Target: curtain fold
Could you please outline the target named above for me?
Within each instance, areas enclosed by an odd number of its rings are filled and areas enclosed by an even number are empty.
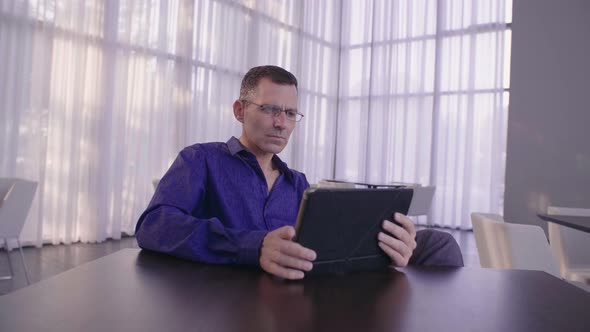
[[[471,229],[470,212],[475,211],[502,213],[503,203],[508,101],[508,85],[511,8],[511,1],[428,0],[418,1],[389,1],[385,0],[359,1],[343,1],[343,21],[341,53],[338,133],[337,137],[336,178],[383,183],[403,182],[437,186],[430,215],[417,219],[422,224],[467,229]]]
[[[508,90],[507,79],[510,33],[507,26],[510,3],[502,0],[481,2],[436,0],[413,1],[185,0],[113,1],[8,0],[0,2],[0,174],[39,181],[37,195],[20,240],[26,244],[94,242],[134,233],[135,222],[153,194],[152,179],[162,176],[180,149],[195,142],[222,141],[241,133],[230,107],[238,95],[241,77],[253,65],[276,64],[293,72],[300,81],[300,111],[305,114],[281,157],[293,168],[304,171],[311,183],[328,178],[385,182],[398,181],[437,185],[437,192],[431,215],[420,222],[456,227],[470,228],[468,214],[472,211],[500,212],[502,207]]]

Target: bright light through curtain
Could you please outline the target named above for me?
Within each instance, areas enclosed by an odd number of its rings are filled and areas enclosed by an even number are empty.
[[[339,45],[340,1],[231,1],[227,0],[197,1],[54,1],[26,1],[8,0],[0,2],[0,177],[16,176],[39,181],[38,193],[21,238],[25,244],[91,242],[120,237],[122,233],[133,234],[135,223],[153,194],[152,181],[164,173],[182,147],[199,142],[226,141],[231,135],[239,136],[241,128],[234,118],[231,106],[238,97],[241,78],[250,67],[265,64],[276,64],[293,72],[300,81],[300,108],[306,119],[299,124],[288,148],[281,155],[290,166],[307,172],[310,179],[332,178],[334,153]]]
[[[414,182],[438,186],[433,212],[426,222],[466,227],[470,210],[499,212],[502,204],[507,90],[506,74],[509,34],[506,25],[510,5],[501,0],[481,2],[413,1],[285,1],[223,0],[130,1],[0,0],[0,177],[21,177],[39,181],[38,193],[21,238],[26,244],[92,242],[133,233],[135,222],[154,192],[150,181],[161,176],[182,147],[199,142],[222,141],[241,133],[230,107],[238,96],[240,79],[251,66],[273,63],[291,70],[300,80],[300,108],[305,115],[281,157],[292,167],[305,172],[311,183],[327,178]]]
[[[503,205],[507,118],[510,41],[511,1],[426,0],[422,1],[359,1],[347,0],[343,6],[342,43],[336,164],[336,178],[383,183],[404,182],[436,186],[436,193],[430,215],[419,218],[418,223],[465,229],[471,228],[469,213],[473,211],[501,213]]]

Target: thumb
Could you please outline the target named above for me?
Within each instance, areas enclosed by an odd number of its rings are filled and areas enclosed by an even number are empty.
[[[294,227],[290,226],[284,226],[276,230],[279,237],[283,239],[290,240],[295,236],[295,231]]]

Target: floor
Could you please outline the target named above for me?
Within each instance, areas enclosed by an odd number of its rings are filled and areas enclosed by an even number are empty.
[[[23,251],[31,284],[51,277],[80,265],[110,254],[119,250],[126,248],[138,248],[137,243],[134,237],[125,237],[120,240],[110,240],[96,244],[87,244],[77,243],[69,245],[46,245],[41,248],[27,247],[23,249]],[[23,287],[27,286],[24,270],[22,266],[20,254],[18,250],[11,250],[10,257],[14,271],[14,277],[10,280],[0,280],[0,296]],[[3,248],[0,252],[0,277],[11,274],[10,273],[6,252]]]
[[[120,240],[110,240],[96,244],[85,244],[79,243],[68,245],[47,245],[42,248],[27,248],[23,249],[28,272],[31,283],[36,283],[85,263],[99,258],[125,248],[138,248],[137,243],[134,237],[125,237]],[[473,232],[447,229],[440,230],[451,233],[457,241],[463,252],[465,266],[480,266]],[[27,286],[25,275],[21,262],[21,258],[18,250],[13,250],[9,252],[15,276],[10,280],[0,280],[0,296]],[[2,249],[0,253],[0,277],[9,275],[10,271],[6,251]]]

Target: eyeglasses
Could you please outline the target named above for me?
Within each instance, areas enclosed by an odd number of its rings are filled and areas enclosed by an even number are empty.
[[[259,110],[268,115],[275,117],[279,117],[281,113],[285,112],[287,120],[298,122],[305,116],[293,109],[284,109],[276,105],[268,104],[259,104],[246,100],[242,100],[242,102],[251,104],[257,106]]]

